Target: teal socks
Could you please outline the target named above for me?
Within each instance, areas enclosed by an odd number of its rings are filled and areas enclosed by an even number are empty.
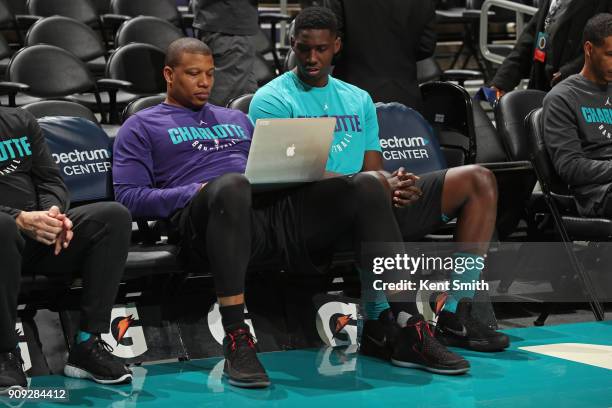
[[[479,279],[484,265],[484,256],[468,253],[458,252],[452,255],[455,260],[455,269],[451,276],[451,282],[449,294],[444,307],[444,310],[455,313],[460,300],[466,297],[472,299],[474,296],[475,291],[468,289],[453,289],[453,281],[460,283],[470,283]]]

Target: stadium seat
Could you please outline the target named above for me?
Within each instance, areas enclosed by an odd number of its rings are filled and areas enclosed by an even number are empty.
[[[227,105],[228,108],[233,109],[239,110],[246,114],[248,114],[250,104],[254,94],[246,94],[235,98],[229,101]]]
[[[7,69],[7,82],[0,83],[0,90],[9,94],[8,101],[3,101],[5,105],[14,106],[20,106],[41,99],[70,99],[78,92],[82,98],[87,92],[99,112],[103,113],[104,109],[98,88],[104,86],[105,80],[96,81],[84,63],[68,51],[55,46],[42,44],[20,49],[12,58]],[[26,95],[25,97],[20,94],[17,98],[17,93]]]
[[[99,125],[98,120],[92,111],[83,105],[73,102],[67,101],[49,100],[47,101],[42,101],[36,102],[22,106],[21,108],[31,113],[37,119],[50,116],[61,116],[78,117],[86,119]]]
[[[399,103],[394,102],[390,103],[376,103],[376,109],[379,126],[379,135],[383,158],[383,164],[386,171],[392,172],[401,167],[417,175],[446,168],[446,162],[431,126],[418,112]]]
[[[162,73],[164,65],[165,53],[158,48],[149,44],[131,43],[117,49],[111,54],[106,67],[106,78],[99,81],[107,87],[109,95],[110,118],[109,122],[113,124],[119,123],[119,112],[130,102],[140,97],[165,92],[166,84]],[[90,107],[94,101],[90,95],[76,95],[73,99]]]
[[[121,121],[123,123],[131,116],[135,113],[141,110],[157,105],[161,103],[165,100],[166,95],[154,95],[149,97],[140,98],[129,103],[123,111]]]
[[[506,153],[511,160],[529,160],[529,141],[525,119],[530,112],[541,107],[546,93],[538,90],[515,90],[504,95],[500,100],[495,109],[495,119],[497,126],[498,133],[503,143]]]
[[[115,46],[120,47],[133,42],[150,44],[160,49],[165,51],[171,42],[179,38],[184,37],[184,33],[178,28],[166,20],[161,19],[157,17],[147,16],[139,16],[124,22],[119,28],[115,37]]]
[[[53,154],[57,155],[73,153],[75,151],[86,153],[85,158],[77,163],[60,163],[60,172],[70,192],[72,207],[92,202],[115,200],[112,188],[111,155],[110,140],[104,131],[96,124],[86,119],[78,117],[46,117],[38,120],[50,149]],[[164,243],[140,244],[131,245],[123,280],[128,280],[155,273],[170,273],[180,271],[176,258],[177,248],[173,245]]]
[[[112,17],[125,20],[142,15],[145,16],[152,16],[160,18],[169,22],[179,27],[185,31],[181,17],[174,0],[158,0],[154,1],[148,0],[111,0],[111,12],[116,16]],[[105,15],[105,20],[108,18]]]
[[[108,42],[102,18],[98,11],[97,7],[91,0],[55,0],[51,1],[45,0],[28,0],[28,10],[31,15],[40,17],[61,16],[68,17],[99,30],[102,39],[106,48]]]
[[[476,136],[474,132],[474,118],[471,98],[464,88],[452,83],[435,81],[424,84],[420,86],[423,98],[423,116],[432,125],[438,136],[439,142],[446,156],[447,162],[450,167],[466,164],[472,164],[476,162]]]
[[[92,28],[85,24],[71,18],[57,15],[40,19],[31,27],[26,36],[25,45],[30,46],[40,44],[47,44],[56,46],[64,49],[70,52],[86,63],[87,66],[95,76],[100,77],[104,74],[106,63],[106,49],[101,38]]]
[[[585,291],[592,310],[597,320],[603,320],[604,316],[603,310],[597,299],[597,292],[589,275],[576,255],[571,245],[572,241],[612,241],[612,220],[603,218],[583,217],[576,212],[575,206],[566,204],[573,202],[573,196],[569,193],[567,184],[562,181],[553,166],[546,147],[544,136],[542,107],[530,113],[526,119],[526,123],[529,130],[530,144],[529,154],[546,202],[552,214],[556,229],[565,245],[566,252],[573,269],[579,278]],[[541,315],[539,321],[544,322]]]

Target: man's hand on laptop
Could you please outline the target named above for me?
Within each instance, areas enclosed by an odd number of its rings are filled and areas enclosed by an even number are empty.
[[[392,198],[394,207],[404,207],[409,205],[417,200],[421,197],[422,193],[421,189],[416,186],[416,181],[420,178],[412,173],[407,173],[403,167],[401,167],[393,172],[388,179],[392,194]]]

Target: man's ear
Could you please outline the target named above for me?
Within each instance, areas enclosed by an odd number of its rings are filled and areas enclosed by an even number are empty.
[[[342,41],[340,37],[336,37],[335,41],[334,42],[334,54],[338,54],[341,49],[342,45]]]
[[[586,41],[584,45],[584,53],[585,57],[591,58],[593,48],[593,44],[589,41]]]
[[[294,36],[291,36],[290,39],[290,43],[292,50],[295,46],[295,43],[296,41]]]
[[[168,66],[164,66],[163,71],[163,75],[168,85],[171,85],[173,81],[173,70],[172,68]]]

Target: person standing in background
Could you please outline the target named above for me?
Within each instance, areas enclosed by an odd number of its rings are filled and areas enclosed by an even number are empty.
[[[193,0],[194,21],[193,26],[197,31],[197,36],[210,47],[213,53],[215,64],[215,85],[210,98],[210,102],[219,106],[224,106],[232,99],[246,93],[254,93],[258,87],[253,70],[256,51],[254,41],[254,37],[259,29],[258,16],[258,0]]]
[[[417,110],[421,109],[422,99],[417,80],[417,61],[431,57],[434,53],[436,45],[435,20],[435,1],[429,0],[326,0],[324,5],[335,13],[343,46],[335,64],[334,77],[357,86],[367,91],[375,102],[399,102]]]
[[[587,21],[596,14],[604,12],[612,12],[612,0],[544,0],[537,13],[525,27],[511,53],[504,61],[491,82],[491,86],[497,93],[498,98],[515,88],[522,78],[529,78],[528,88],[541,90],[546,92],[562,80],[580,72],[584,63],[584,57],[582,43],[582,33]]]

